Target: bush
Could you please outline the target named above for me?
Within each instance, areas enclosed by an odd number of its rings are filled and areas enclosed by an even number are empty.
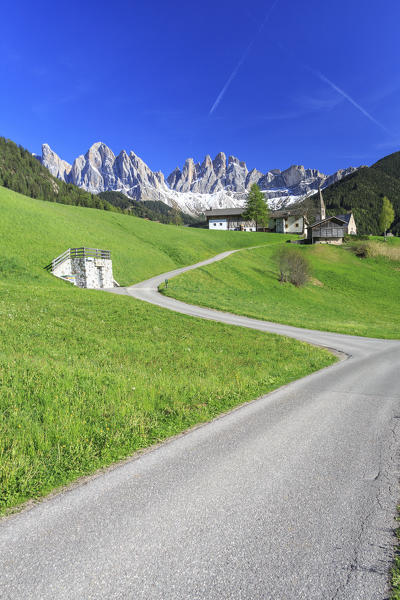
[[[357,257],[358,256],[362,258],[366,258],[369,257],[373,255],[373,251],[371,243],[362,241],[360,242],[356,242],[351,245],[351,249]]]
[[[394,261],[400,261],[400,246],[391,246],[387,244],[380,242],[375,241],[371,241],[365,242],[361,241],[353,243],[350,247],[356,256],[363,258],[377,257],[382,256]]]
[[[308,281],[310,273],[310,268],[309,261],[301,250],[297,248],[292,248],[282,247],[277,252],[275,256],[278,266],[280,274],[279,278],[281,282],[289,282],[298,287],[302,286]]]

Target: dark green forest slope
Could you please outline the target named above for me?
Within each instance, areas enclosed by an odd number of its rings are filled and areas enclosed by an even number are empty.
[[[378,235],[383,233],[379,230],[379,217],[382,206],[382,196],[387,196],[392,203],[395,213],[395,219],[390,231],[400,236],[400,151],[383,158],[370,167],[363,167],[354,173],[330,186],[323,191],[328,214],[338,214],[353,211],[357,225],[358,233]]]

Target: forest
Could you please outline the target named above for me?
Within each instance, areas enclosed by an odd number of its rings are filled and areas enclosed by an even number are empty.
[[[387,196],[393,206],[395,213],[395,218],[390,230],[394,235],[400,235],[400,152],[396,152],[381,159],[370,167],[362,167],[357,171],[325,189],[323,193],[328,215],[341,214],[353,211],[359,234],[366,234],[379,235],[383,233],[379,229],[379,218],[382,207],[383,196]],[[313,198],[317,201],[316,194]]]

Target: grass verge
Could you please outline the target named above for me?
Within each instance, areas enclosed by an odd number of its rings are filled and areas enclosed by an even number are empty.
[[[400,527],[396,530],[396,534],[398,541],[397,545],[395,549],[395,556],[393,565],[391,571],[391,591],[390,600],[400,600]],[[400,507],[400,506],[398,506],[398,512],[400,516]],[[399,515],[396,520],[400,521],[400,517]]]
[[[139,449],[169,437],[197,423],[204,422],[233,407],[334,362],[334,357],[327,352],[293,340],[177,315],[126,297],[65,287],[51,290],[34,287],[24,290],[16,286],[1,290],[0,417],[0,506],[2,511],[27,499],[40,496],[56,487],[127,456]]]

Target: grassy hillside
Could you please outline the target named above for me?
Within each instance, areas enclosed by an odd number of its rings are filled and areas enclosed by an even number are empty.
[[[393,205],[395,212],[395,220],[390,230],[395,234],[400,235],[400,151],[382,159],[370,167],[363,167],[356,172],[330,186],[324,190],[324,198],[329,214],[340,214],[353,210],[359,234],[371,234],[378,235],[383,233],[379,231],[378,221],[381,209],[383,196],[387,196]]]
[[[400,263],[388,260],[383,257],[360,259],[344,247],[335,247],[322,245],[300,247],[311,261],[313,279],[305,287],[297,288],[289,283],[279,283],[278,272],[273,256],[273,247],[265,247],[236,254],[221,262],[184,274],[170,281],[166,294],[190,302],[254,317],[297,326],[374,337],[400,338]],[[398,239],[393,238],[389,243],[397,244]]]
[[[117,281],[121,284],[131,284],[153,275],[207,258],[225,250],[277,241],[276,236],[258,233],[224,232],[214,232],[158,224],[121,214],[97,211],[82,207],[70,207],[58,204],[41,202],[0,188],[0,219],[2,246],[6,246],[9,258],[0,255],[1,268],[5,274],[8,268],[6,262],[11,259],[20,269],[30,270],[36,275],[41,274],[43,267],[69,247],[78,247],[82,246],[103,248],[112,250],[114,274]]]
[[[124,296],[116,296],[99,291],[81,290],[57,279],[42,269],[50,259],[68,247],[82,244],[110,248],[114,254],[115,276],[123,282],[133,282],[181,264],[190,263],[228,248],[259,242],[276,242],[277,236],[262,234],[227,234],[166,226],[122,215],[35,201],[0,187],[0,233],[1,237],[0,278],[0,513],[27,499],[38,497],[59,486],[131,454],[136,450],[175,434],[197,423],[206,421],[236,405],[254,398],[285,383],[331,363],[335,360],[329,353],[292,340],[178,315]]]

